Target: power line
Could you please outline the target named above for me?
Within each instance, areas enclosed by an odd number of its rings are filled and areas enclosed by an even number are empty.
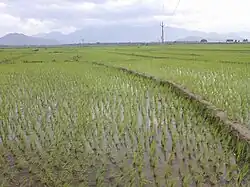
[[[172,14],[170,15],[173,16],[175,14],[179,6],[180,2],[180,0],[178,0],[178,1]]]
[[[176,12],[179,6],[181,0],[178,0],[178,1],[173,11],[170,15],[171,16],[175,15]],[[165,10],[165,5],[163,3],[163,13]]]

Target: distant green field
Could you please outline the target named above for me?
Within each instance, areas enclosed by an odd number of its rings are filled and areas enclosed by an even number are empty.
[[[163,186],[233,186],[249,186],[250,176],[250,164],[241,160],[249,158],[250,154],[241,152],[245,144],[240,141],[236,143],[236,147],[230,147],[234,141],[231,134],[221,131],[218,122],[207,119],[203,112],[188,100],[177,94],[171,88],[140,76],[129,74],[110,67],[98,66],[95,62],[114,67],[122,67],[151,75],[162,80],[168,80],[178,84],[201,96],[206,100],[225,111],[232,120],[237,121],[250,128],[250,45],[245,44],[225,45],[195,45],[139,46],[76,47],[45,48],[0,49],[0,186],[8,187],[17,186],[136,186]]]

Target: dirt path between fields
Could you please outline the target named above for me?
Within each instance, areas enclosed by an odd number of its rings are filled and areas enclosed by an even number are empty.
[[[158,83],[161,85],[165,85],[171,88],[176,93],[195,103],[199,108],[199,109],[203,110],[205,115],[207,115],[203,117],[209,117],[211,121],[216,121],[221,124],[223,124],[222,129],[227,131],[232,134],[236,141],[241,140],[246,143],[248,144],[248,146],[243,148],[245,149],[240,152],[244,152],[247,153],[250,149],[250,129],[244,124],[231,120],[228,116],[226,112],[218,108],[211,103],[207,101],[202,99],[202,97],[193,93],[189,90],[171,81],[165,80],[161,80],[151,75],[127,69],[128,68],[118,67],[112,66],[97,62],[91,62],[94,64],[107,67],[107,68],[111,68],[115,69],[131,74],[139,76],[156,81]]]

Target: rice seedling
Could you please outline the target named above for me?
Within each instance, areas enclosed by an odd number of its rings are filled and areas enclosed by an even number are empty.
[[[146,73],[161,79],[166,79],[179,84],[195,93],[200,95],[204,99],[208,100],[221,109],[226,110],[231,119],[243,123],[248,127],[250,123],[249,116],[249,74],[249,55],[247,55],[248,47],[244,45],[229,47],[231,46],[206,46],[201,48],[196,45],[192,46],[192,45],[181,46],[177,45],[173,45],[169,46],[159,48],[155,46],[136,49],[132,47],[122,47],[114,50],[113,48],[106,49],[105,54],[101,50],[89,51],[90,54],[101,53],[100,59],[94,55],[89,58],[101,61],[102,63],[114,66],[123,67],[143,73]],[[194,59],[192,55],[197,53],[199,54]],[[225,64],[225,61],[230,62]],[[241,61],[240,63],[234,63]]]
[[[196,107],[189,101],[177,94],[170,88],[149,79],[125,73],[121,71],[88,63],[77,63],[48,64],[37,65],[30,64],[25,67],[18,67],[16,71],[0,71],[0,77],[4,77],[0,82],[1,86],[0,95],[0,167],[2,172],[0,173],[1,185],[10,186],[14,182],[10,179],[15,179],[15,183],[21,183],[21,176],[25,175],[30,181],[24,181],[26,186],[30,184],[40,186],[168,186],[198,186],[213,185],[221,186],[226,185],[239,186],[247,184],[249,180],[249,163],[241,163],[242,156],[248,156],[245,151],[246,147],[244,143],[240,144],[234,149],[229,146],[232,141],[229,135],[219,136],[219,124],[215,124],[202,115],[200,108]],[[23,169],[28,171],[23,175]]]

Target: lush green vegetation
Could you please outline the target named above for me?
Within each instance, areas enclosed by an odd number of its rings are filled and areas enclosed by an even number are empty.
[[[96,65],[92,62],[98,62],[112,66],[125,68],[147,73],[159,78],[173,81],[182,85],[199,94],[217,106],[227,111],[230,117],[248,125],[250,119],[248,106],[250,97],[248,87],[250,74],[248,61],[250,57],[248,53],[249,45],[175,45],[171,46],[109,47],[91,47],[53,48],[34,50],[30,49],[1,49],[0,55],[0,185],[5,186],[248,186],[249,176],[249,163],[241,161],[250,157],[248,153],[241,153],[245,144],[238,140],[232,148],[233,135],[221,130],[221,124],[207,118],[200,108],[176,93],[172,89],[151,80],[114,69]]]
[[[245,124],[250,128],[250,114],[249,110],[250,98],[250,53],[249,55],[250,45],[171,45],[173,46],[159,47],[129,47],[102,49],[98,50],[99,56],[95,55],[97,51],[90,51],[89,56],[91,59],[107,63],[113,66],[121,66],[141,72],[145,72],[159,78],[173,81],[186,87],[195,93],[200,95],[220,108],[226,110],[231,118]]]

